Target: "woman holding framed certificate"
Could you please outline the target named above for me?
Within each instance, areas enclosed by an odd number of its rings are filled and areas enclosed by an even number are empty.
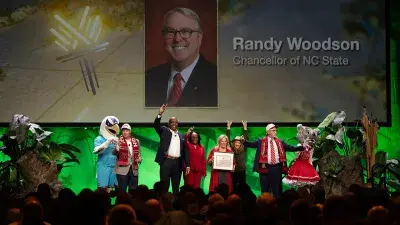
[[[212,168],[211,174],[209,192],[215,192],[217,187],[223,183],[229,186],[229,192],[233,191],[232,178],[232,173],[234,170],[234,155],[232,150],[228,146],[228,138],[225,134],[218,137],[218,144],[210,152],[208,156],[208,163]]]

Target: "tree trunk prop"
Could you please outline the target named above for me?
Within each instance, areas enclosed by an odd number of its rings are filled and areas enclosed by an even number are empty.
[[[374,152],[377,146],[377,132],[379,128],[378,122],[374,121],[376,122],[371,121],[366,112],[366,108],[364,108],[363,116],[361,122],[364,128],[364,133],[366,153],[367,174],[368,179],[372,177],[373,173],[372,169],[375,164],[376,160],[375,159],[375,154]]]
[[[57,166],[55,162],[44,162],[40,160],[34,152],[28,152],[19,159],[17,163],[20,169],[21,174],[26,180],[25,188],[25,192],[35,191],[39,184],[46,183],[51,187],[53,197],[57,197],[59,192],[62,188],[62,184],[58,179],[59,170],[58,172]]]
[[[335,195],[342,195],[348,193],[348,190],[351,184],[363,185],[363,169],[361,165],[360,157],[356,157],[350,158],[347,156],[341,156],[336,150],[332,150],[317,161],[317,163],[319,170],[319,174],[321,178],[320,183],[324,188],[326,196]]]

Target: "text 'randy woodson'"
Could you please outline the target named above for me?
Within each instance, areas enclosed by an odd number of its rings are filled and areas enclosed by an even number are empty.
[[[359,41],[340,40],[332,40],[332,38],[328,38],[325,40],[314,40],[312,41],[301,38],[292,37],[294,38],[286,38],[286,44],[289,51],[333,51],[337,52],[342,51],[359,51],[361,46]],[[272,37],[266,40],[247,40],[243,38],[239,37],[233,37],[233,50],[238,51],[270,51],[276,54],[280,53],[285,45],[284,41],[276,39]]]

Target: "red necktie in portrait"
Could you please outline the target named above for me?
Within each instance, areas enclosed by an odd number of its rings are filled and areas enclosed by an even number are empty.
[[[181,74],[179,73],[177,73],[174,77],[174,83],[169,95],[168,104],[170,106],[176,106],[181,96],[182,92],[182,86],[181,82],[183,79]]]

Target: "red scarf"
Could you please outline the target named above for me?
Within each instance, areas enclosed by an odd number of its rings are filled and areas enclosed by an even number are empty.
[[[129,147],[127,143],[127,142],[123,136],[121,136],[118,141],[119,150],[118,153],[118,165],[121,166],[129,166],[129,155],[130,155],[129,151]],[[130,138],[132,145],[132,152],[131,159],[134,170],[138,168],[137,158],[138,159],[140,154],[139,149],[139,142],[136,138],[131,137]]]
[[[273,138],[273,139],[277,145],[278,149],[279,159],[280,162],[286,162],[286,156],[284,148],[281,141],[277,138]],[[260,158],[267,158],[268,160],[268,137],[264,137],[262,140],[262,144],[261,149]]]

